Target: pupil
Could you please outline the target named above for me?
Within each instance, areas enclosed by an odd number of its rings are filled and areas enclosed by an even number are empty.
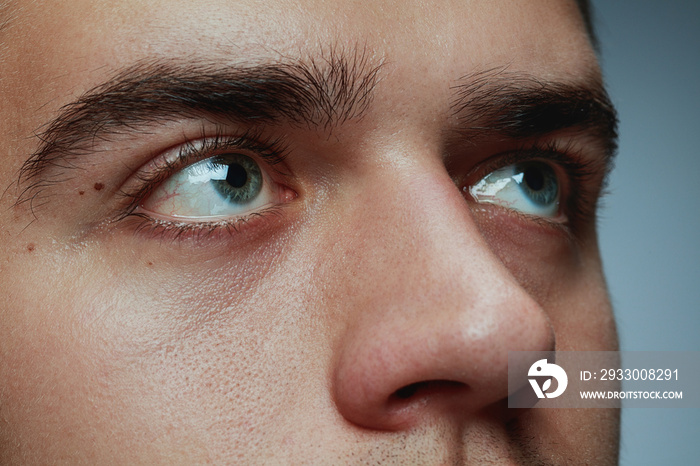
[[[528,187],[534,191],[540,191],[544,186],[545,181],[544,176],[541,170],[535,167],[527,167],[524,171],[524,178],[526,182]]]
[[[246,169],[239,164],[233,164],[228,167],[226,178],[226,182],[230,185],[235,188],[239,188],[243,187],[246,183],[248,179]]]

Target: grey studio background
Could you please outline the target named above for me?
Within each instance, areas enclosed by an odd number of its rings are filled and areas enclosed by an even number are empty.
[[[620,119],[620,151],[599,222],[601,249],[613,303],[617,316],[622,350],[700,351],[700,1],[696,0],[593,0],[598,33],[600,38],[604,73],[612,99],[618,108]],[[700,464],[700,409],[627,409],[622,417],[621,465],[683,465]]]

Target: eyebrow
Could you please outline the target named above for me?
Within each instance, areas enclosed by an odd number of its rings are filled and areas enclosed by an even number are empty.
[[[562,130],[575,130],[594,137],[604,146],[606,164],[610,165],[617,149],[618,131],[618,119],[616,110],[601,82],[595,79],[589,79],[578,82],[545,81],[527,73],[506,71],[501,68],[483,71],[462,77],[453,88],[455,97],[452,103],[452,111],[458,123],[460,137],[475,143],[482,138],[499,134],[510,139],[521,140],[550,134]]]
[[[218,117],[249,125],[273,124],[284,121],[326,129],[363,116],[369,106],[381,64],[372,62],[366,50],[359,49],[347,55],[335,49],[313,60],[246,65],[223,66],[204,62],[159,59],[140,62],[127,68],[105,83],[92,89],[75,101],[62,107],[57,118],[35,132],[40,141],[39,148],[25,162],[20,171],[20,183],[27,180],[29,184],[20,197],[20,201],[33,199],[38,191],[60,180],[46,179],[45,173],[49,167],[72,168],[76,160],[86,153],[93,142],[126,131],[138,131],[142,125],[186,118]]]
[[[284,121],[326,129],[363,116],[369,106],[382,64],[372,63],[366,51],[356,51],[349,56],[333,51],[318,60],[224,67],[206,63],[160,60],[140,62],[124,70],[115,77],[61,108],[58,116],[37,134],[41,142],[38,150],[27,159],[20,170],[19,182],[27,184],[16,203],[34,202],[42,189],[64,180],[59,173],[49,177],[46,173],[49,168],[73,168],[94,142],[124,131],[137,131],[145,124],[212,115],[253,126]],[[452,89],[455,96],[450,109],[458,122],[460,138],[476,144],[481,137],[497,134],[514,139],[530,138],[568,128],[584,130],[604,143],[608,166],[617,149],[617,115],[603,87],[593,80],[586,85],[544,81],[525,73],[492,69],[463,76]]]

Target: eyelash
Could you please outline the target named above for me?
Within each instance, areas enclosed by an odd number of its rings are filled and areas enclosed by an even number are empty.
[[[235,235],[247,224],[272,216],[281,216],[283,206],[274,206],[236,218],[213,222],[199,222],[195,223],[168,221],[154,218],[137,210],[143,201],[166,180],[182,169],[197,162],[213,157],[228,150],[243,151],[264,162],[263,165],[271,169],[279,176],[286,179],[291,178],[291,174],[279,168],[287,158],[288,148],[281,138],[273,139],[264,137],[261,130],[249,130],[239,136],[227,136],[222,128],[217,127],[214,136],[207,137],[203,129],[201,138],[187,139],[181,144],[175,157],[156,159],[148,171],[136,175],[137,187],[119,192],[125,200],[126,205],[119,213],[115,220],[119,222],[138,220],[133,230],[138,233],[144,233],[164,239],[176,240],[185,237],[196,239],[220,233]]]
[[[133,230],[138,233],[146,232],[151,236],[175,240],[180,239],[184,236],[196,239],[222,233],[235,236],[246,224],[272,216],[281,216],[284,205],[273,206],[244,216],[222,221],[190,223],[161,220],[136,211],[141,203],[163,182],[178,171],[189,165],[214,156],[227,150],[245,151],[253,154],[282,178],[291,178],[290,174],[278,168],[287,158],[289,150],[281,138],[273,139],[263,137],[261,130],[249,130],[239,136],[229,136],[218,126],[213,137],[206,137],[203,129],[201,138],[187,140],[181,145],[176,156],[170,159],[157,159],[149,172],[137,174],[138,186],[120,194],[128,201],[117,217],[116,221],[139,220]],[[482,177],[491,172],[512,164],[538,160],[550,163],[557,171],[564,173],[565,194],[563,203],[569,228],[574,232],[579,223],[594,216],[597,193],[591,187],[599,178],[601,171],[598,163],[584,157],[570,145],[566,146],[551,142],[546,144],[524,144],[518,148],[492,157],[471,173],[467,178],[472,182],[475,174]],[[518,214],[545,226],[562,227],[561,223],[525,214]]]
[[[563,145],[556,142],[524,144],[514,150],[510,150],[492,157],[471,173],[464,189],[470,185],[474,178],[480,179],[488,173],[513,164],[534,161],[541,161],[549,164],[559,173],[563,173],[564,192],[562,204],[567,217],[566,225],[574,232],[580,224],[592,218],[595,214],[596,201],[598,189],[592,188],[600,183],[600,174],[605,171],[601,168],[602,162],[584,156],[570,144]],[[517,214],[547,226],[562,227],[561,223],[544,218],[519,213]]]

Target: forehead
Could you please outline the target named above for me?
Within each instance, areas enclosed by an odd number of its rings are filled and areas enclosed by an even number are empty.
[[[16,24],[3,33],[11,55],[21,61],[29,78],[46,79],[46,72],[59,76],[80,71],[97,75],[115,70],[144,58],[182,56],[228,61],[247,60],[273,60],[283,57],[303,57],[325,47],[347,49],[361,45],[395,64],[410,63],[410,67],[421,66],[434,70],[464,74],[480,69],[505,65],[537,75],[590,73],[595,61],[578,8],[572,0],[485,0],[428,2],[413,0],[338,1],[310,0],[266,1],[256,0],[205,0],[194,2],[185,0],[139,1],[78,1],[19,2],[12,15]]]

